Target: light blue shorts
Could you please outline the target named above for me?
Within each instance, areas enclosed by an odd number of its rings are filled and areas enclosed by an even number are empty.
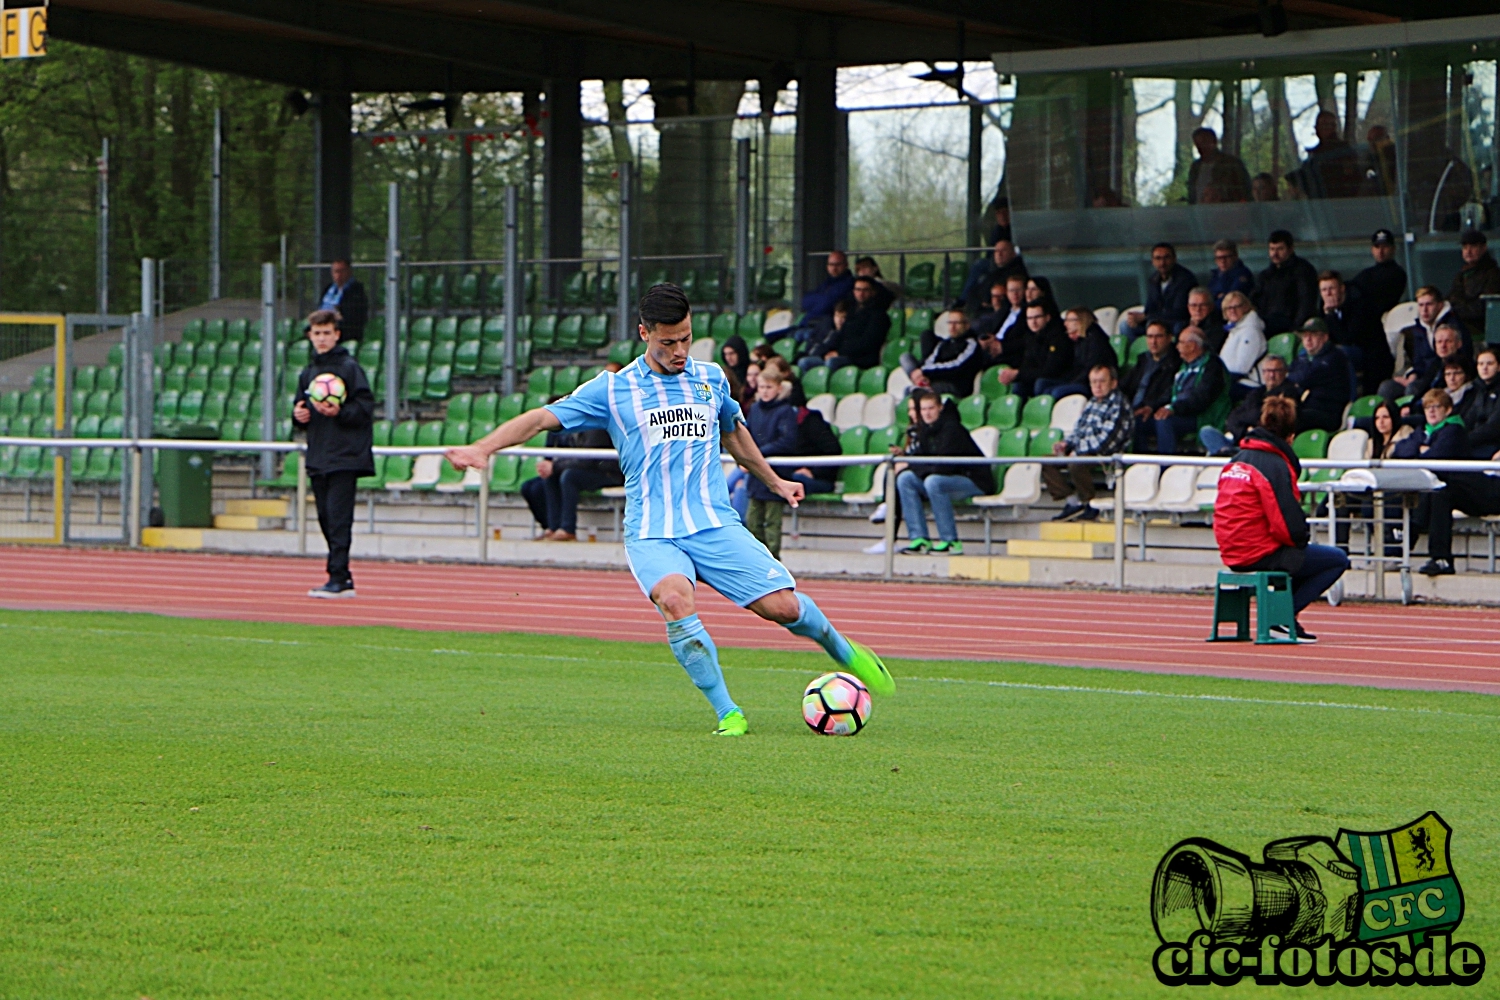
[[[738,606],[744,607],[774,591],[795,587],[795,580],[787,569],[740,523],[703,530],[682,538],[652,539],[626,538],[625,547],[628,562],[639,585],[648,598],[655,587],[666,576],[679,574],[691,581],[701,580]]]

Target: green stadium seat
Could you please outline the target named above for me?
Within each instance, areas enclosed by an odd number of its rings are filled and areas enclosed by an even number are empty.
[[[535,348],[541,350],[552,350],[556,344],[558,318],[554,315],[544,315],[533,319],[530,338]]]
[[[986,424],[997,428],[1003,431],[1008,430],[1017,426],[1020,418],[1021,406],[1021,397],[1014,395],[1006,395],[991,400],[987,409]]]
[[[590,285],[591,301],[607,306],[615,302],[617,298],[618,288],[618,275],[616,271],[600,270],[593,278]],[[700,275],[700,289],[702,284],[702,279]]]
[[[925,333],[932,331],[935,321],[935,312],[929,308],[920,308],[913,311],[907,321],[906,328],[908,338],[920,345],[920,337]]]
[[[1028,450],[1028,455],[1035,457],[1045,457],[1053,454],[1053,445],[1063,439],[1064,433],[1060,428],[1046,427],[1031,432]]]
[[[249,393],[237,393],[228,396],[225,411],[226,419],[237,420],[247,420],[250,416],[251,398]]]
[[[857,391],[864,393],[868,396],[874,396],[885,392],[888,370],[882,366],[876,366],[862,371],[857,386]]]
[[[176,355],[177,362],[186,364],[190,367],[205,366],[211,369],[218,364],[218,353],[220,345],[203,343],[198,345],[179,345]]]
[[[601,347],[609,342],[610,326],[610,317],[606,314],[596,314],[585,319],[582,329],[580,342],[583,347],[591,349]]]
[[[195,390],[181,393],[176,416],[179,421],[196,423],[202,419],[202,413],[204,405],[204,392]]]
[[[1021,426],[1031,429],[1043,428],[1048,426],[1054,401],[1052,397],[1047,395],[1039,395],[1031,398],[1026,404],[1022,412]]]
[[[33,389],[25,392],[22,396],[19,411],[23,415],[35,418],[42,413],[44,398],[45,394],[40,390]]]
[[[772,345],[772,350],[777,354],[789,360],[794,360],[797,355],[797,343],[793,337],[784,337],[775,341]]]
[[[497,424],[500,401],[498,393],[491,392],[474,396],[472,405],[470,418],[472,422],[481,423]]]
[[[425,395],[427,399],[435,400],[446,399],[452,392],[452,366],[447,364],[436,364],[429,367],[425,387]]]
[[[189,344],[199,344],[203,339],[205,323],[200,317],[187,321],[182,331],[181,338],[182,342]]]
[[[290,317],[285,317],[277,321],[276,329],[276,333],[278,341],[284,344],[290,344],[297,332],[297,326]]]
[[[555,370],[552,390],[554,395],[561,396],[569,395],[575,390],[582,380],[581,368],[575,364]]]
[[[519,478],[520,460],[516,455],[498,454],[494,458],[493,467],[491,472],[490,489],[492,493],[513,493],[519,490]]]
[[[527,382],[527,389],[529,393],[549,396],[553,395],[553,382],[555,371],[552,367],[544,367],[531,370]]]
[[[557,324],[554,345],[557,350],[572,351],[578,349],[580,345],[583,320],[582,314],[574,314],[561,318]]]
[[[1290,366],[1295,360],[1300,346],[1296,334],[1288,332],[1275,335],[1268,339],[1266,353],[1279,356]]]
[[[502,343],[505,335],[505,318],[502,314],[489,316],[484,322],[481,328],[481,340],[485,343]]]
[[[764,323],[764,313],[757,310],[752,310],[739,317],[736,326],[736,332],[749,343],[753,340],[762,339]]]
[[[107,355],[107,364],[117,368],[123,366],[124,362],[124,349],[122,344],[116,343],[109,348]]]
[[[433,340],[435,345],[444,342],[456,342],[458,338],[458,318],[453,316],[439,318],[435,323],[433,330]]]
[[[607,369],[602,365],[594,365],[585,369],[581,375],[579,385],[584,384],[604,373]]]
[[[242,365],[235,369],[234,379],[232,385],[232,391],[239,391],[256,392],[259,384],[259,368]]]
[[[161,421],[171,421],[176,419],[180,400],[180,392],[173,390],[164,390],[157,394],[155,404],[155,417]]]
[[[634,357],[634,343],[630,341],[617,341],[611,345],[608,356],[610,361],[623,367],[631,362]]]
[[[525,371],[530,369],[532,354],[532,343],[528,338],[516,341],[515,363],[517,371]]]
[[[1349,416],[1357,418],[1368,418],[1373,417],[1375,410],[1384,398],[1376,394],[1357,398],[1350,406]]]
[[[691,313],[692,334],[694,339],[700,339],[712,336],[713,315],[705,310],[696,310]]]
[[[387,480],[386,475],[388,461],[391,456],[381,455],[373,455],[374,474],[356,479],[356,490],[370,490],[383,489]]]
[[[900,366],[902,356],[907,350],[907,345],[903,339],[890,340],[883,346],[881,356],[881,364],[888,372]]]
[[[505,293],[505,279],[503,269],[491,275],[485,287],[484,301],[487,308],[498,308],[504,305]]]
[[[21,393],[17,391],[11,391],[0,394],[0,415],[8,417],[18,415],[20,411],[21,401]]]
[[[521,414],[525,410],[526,394],[521,392],[516,392],[501,397],[498,412],[496,416],[497,423],[503,423]]]
[[[430,316],[422,316],[414,319],[411,325],[408,338],[409,343],[424,342],[431,343],[434,339],[434,333],[435,319]]]
[[[448,288],[449,284],[447,274],[442,271],[436,271],[429,276],[427,292],[429,307],[436,309],[442,308],[448,303]]]
[[[987,398],[981,394],[975,394],[961,400],[958,405],[958,411],[962,422],[965,428],[971,431],[985,425],[988,402]]]
[[[1002,365],[992,369],[984,370],[980,382],[980,391],[993,401],[1012,394],[1009,385],[1000,381],[998,375],[1001,370],[1010,368],[1008,366]]]
[[[867,447],[870,435],[870,431],[866,428],[861,426],[857,426],[844,431],[839,437],[842,455],[858,455],[867,453]]]
[[[731,310],[717,314],[713,319],[711,326],[711,334],[716,343],[720,346],[732,336],[736,334],[737,317]]]
[[[96,391],[104,390],[113,392],[119,390],[121,386],[121,371],[119,366],[110,365],[100,369],[96,377],[94,387]]]
[[[1293,442],[1293,452],[1300,459],[1321,459],[1326,457],[1329,439],[1329,432],[1319,429],[1310,429],[1296,435]]]
[[[698,270],[694,268],[687,268],[681,273],[678,283],[691,303],[702,301],[698,293]]]
[[[419,400],[425,398],[425,391],[427,376],[427,365],[418,363],[408,363],[404,370],[402,389],[402,398],[411,401]]]
[[[162,384],[163,389],[168,389],[180,392],[185,388],[188,372],[186,367],[175,366],[165,371]]]
[[[1118,368],[1124,369],[1127,365],[1129,350],[1129,338],[1122,334],[1112,334],[1109,339],[1116,356]]]
[[[456,354],[456,341],[435,341],[431,347],[427,362],[430,367],[436,365],[452,365]]]
[[[226,419],[227,397],[215,395],[213,396],[205,396],[199,420],[203,422],[218,425]]]
[[[432,352],[432,342],[417,341],[409,344],[404,354],[403,360],[408,364],[428,365]]]
[[[908,297],[919,299],[930,299],[936,297],[936,264],[932,262],[923,262],[914,265],[906,270],[905,292]]]
[[[472,308],[478,305],[480,288],[479,275],[473,272],[465,272],[459,278],[454,289],[454,303],[463,308]]]
[[[214,394],[222,395],[232,392],[236,369],[233,365],[223,365],[214,369],[210,376],[208,391]]]
[[[587,273],[583,271],[573,271],[564,281],[562,292],[562,301],[565,306],[581,306],[586,301],[587,285]]]
[[[504,343],[487,342],[482,344],[478,361],[477,374],[486,376],[501,375],[504,370]]]
[[[550,397],[546,394],[534,392],[528,392],[525,397],[523,410],[527,411],[539,408],[547,404]]]
[[[227,342],[216,346],[215,352],[216,366],[238,366],[241,362],[241,344]]]
[[[950,258],[944,265],[940,286],[942,290],[942,297],[949,300],[955,300],[961,295],[967,281],[968,263],[961,258]]]
[[[860,373],[859,367],[853,365],[846,365],[834,372],[829,378],[826,391],[832,393],[837,399],[841,399],[857,391]]]
[[[123,417],[124,413],[125,395],[124,391],[116,391],[111,394],[109,402],[109,407],[108,416],[113,417],[118,416]]]
[[[1030,429],[1018,426],[1001,431],[996,454],[1001,457],[1027,457],[1031,436]]]
[[[227,324],[224,319],[210,319],[205,321],[203,329],[202,342],[220,344],[226,340],[226,332]]]
[[[224,338],[225,342],[243,343],[248,338],[249,326],[247,319],[234,319],[226,322]]]
[[[357,361],[369,377],[380,369],[384,346],[381,341],[372,339],[364,342],[360,345],[357,357]]]
[[[53,383],[53,366],[50,364],[44,364],[35,372],[31,381],[32,388],[40,390],[44,390],[51,387]]]
[[[83,416],[88,417],[98,417],[102,418],[108,415],[110,399],[112,394],[107,390],[95,390],[89,394],[83,409]],[[20,400],[17,399],[17,407]],[[4,412],[2,407],[0,412]]]
[[[471,376],[478,373],[482,354],[482,344],[477,340],[458,343],[453,362],[454,375]]]
[[[74,429],[73,436],[80,438],[96,439],[100,437],[100,430],[103,419],[97,416],[84,416],[76,421]]]
[[[1146,336],[1140,336],[1131,341],[1128,347],[1126,367],[1133,368],[1140,357],[1149,350]]]
[[[72,395],[72,412],[76,420],[83,413],[88,397],[91,394],[86,390],[75,390]]]
[[[445,421],[470,421],[472,409],[474,396],[470,393],[458,393],[448,398],[445,414]]]
[[[428,282],[428,274],[424,271],[418,271],[411,274],[408,284],[408,304],[414,308],[425,308],[429,305]]]
[[[156,345],[153,352],[156,366],[169,369],[174,363],[174,349],[175,345],[171,342],[164,342]],[[188,365],[191,362],[183,362]]]

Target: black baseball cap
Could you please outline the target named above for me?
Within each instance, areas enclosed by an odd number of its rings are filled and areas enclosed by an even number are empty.
[[[1460,241],[1460,245],[1470,245],[1487,246],[1487,238],[1484,233],[1476,229],[1467,229],[1461,234]]]
[[[1380,244],[1394,245],[1396,241],[1393,233],[1388,229],[1382,228],[1375,231],[1372,237],[1372,245],[1382,245]]]

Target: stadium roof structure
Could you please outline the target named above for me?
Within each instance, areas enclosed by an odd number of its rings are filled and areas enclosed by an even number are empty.
[[[1140,43],[1361,25],[1492,13],[1488,0],[1366,0],[1360,4],[1307,0],[1158,0],[1149,4],[1098,2],[1072,4],[1063,12],[1053,0],[603,0],[52,0],[48,28],[58,38],[316,90],[463,92],[530,89],[554,78],[794,79],[808,63],[840,66],[989,57],[996,52]]]

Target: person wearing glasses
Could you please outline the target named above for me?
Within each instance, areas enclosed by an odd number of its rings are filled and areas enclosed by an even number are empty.
[[[1237,246],[1234,241],[1223,239],[1215,243],[1213,249],[1215,268],[1207,283],[1207,287],[1211,293],[1215,311],[1220,311],[1225,296],[1236,291],[1248,296],[1254,288],[1254,276],[1238,255]]]

